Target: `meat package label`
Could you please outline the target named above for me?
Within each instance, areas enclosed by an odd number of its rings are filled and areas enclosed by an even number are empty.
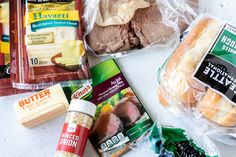
[[[153,123],[146,111],[130,87],[127,81],[119,68],[116,63],[113,59],[110,59],[92,68],[91,70],[93,82],[93,98],[91,101],[97,105],[97,109],[96,114],[94,120],[94,125],[91,132],[91,140],[93,144],[99,153],[103,156],[118,156],[117,154],[121,155],[129,149],[129,144],[137,139],[147,131],[151,127]]]
[[[216,40],[214,44],[210,50],[206,55],[202,62],[199,66],[194,75],[195,78],[207,86],[211,88],[217,92],[223,95],[235,104],[236,102],[236,28],[228,24],[226,24],[221,31]]]
[[[109,79],[105,82],[98,86],[95,86],[93,89],[94,93],[93,100],[95,104],[99,104],[108,99],[113,95],[114,95],[124,89],[129,87],[128,83],[125,79],[123,75],[120,73]],[[98,93],[100,94],[95,94]]]

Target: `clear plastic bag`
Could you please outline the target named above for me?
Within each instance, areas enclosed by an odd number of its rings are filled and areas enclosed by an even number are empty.
[[[236,146],[236,125],[235,86],[234,79],[235,71],[235,50],[236,34],[235,27],[225,23],[218,19],[208,15],[203,15],[198,18],[195,21],[189,28],[190,31],[184,40],[166,62],[164,66],[159,69],[159,89],[158,91],[159,99],[162,105],[182,119],[185,119],[185,114],[189,112],[196,120],[202,122],[201,126],[205,133],[215,139],[227,144]]]
[[[166,126],[162,126],[157,123],[154,123],[153,127],[141,137],[136,141],[133,142],[130,146],[130,148],[136,151],[140,151],[151,152],[157,156],[162,157],[186,157],[190,156],[197,157],[206,157],[204,156],[213,157],[220,157],[220,154],[218,149],[215,145],[210,139],[209,137],[204,134],[192,134],[197,132],[196,131],[191,129],[199,129],[197,125],[191,125],[194,126],[189,128],[189,124],[187,128],[187,129],[192,131],[186,131],[182,129],[175,127]]]
[[[43,89],[59,82],[63,86],[69,86],[68,80],[72,80],[79,84],[86,82],[90,77],[88,62],[87,57],[82,38],[83,38],[81,24],[81,18],[82,10],[81,6],[82,1],[80,0],[60,1],[62,0],[44,1],[39,0],[31,1],[19,1],[11,0],[11,18],[10,16],[11,24],[11,52],[12,50],[11,58],[13,86],[20,89]]]
[[[180,35],[198,14],[198,1],[196,0],[188,1],[190,0],[127,0],[123,1],[119,0],[118,1],[110,0],[85,0],[84,11],[83,17],[86,27],[86,31],[85,36],[86,46],[94,55],[99,56],[111,55],[115,57],[119,57],[129,53],[133,50],[138,49],[147,48],[151,46],[167,46],[179,42]]]
[[[4,96],[21,93],[26,91],[15,89],[13,88],[10,76],[10,57],[9,34],[9,1],[7,0],[3,0],[5,1],[0,1],[0,96]]]

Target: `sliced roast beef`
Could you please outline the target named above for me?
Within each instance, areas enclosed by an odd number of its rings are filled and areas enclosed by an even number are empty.
[[[129,127],[133,125],[138,120],[141,118],[142,114],[140,107],[140,103],[136,97],[134,95],[133,97],[125,98],[124,98],[117,104],[116,105],[113,112],[116,115],[122,120],[125,127]]]
[[[110,26],[103,27],[96,24],[95,24],[92,31],[91,31],[87,37],[87,41],[90,46],[95,52],[99,54],[108,53],[113,53],[121,51],[125,51],[129,50],[138,45],[139,45],[139,41],[135,35],[133,34],[135,33],[130,32],[129,25],[129,24],[124,25]]]
[[[92,132],[91,136],[92,140],[99,141],[99,143],[101,143],[115,135],[119,132],[122,132],[123,130],[123,124],[119,117],[112,113],[102,113],[97,120],[92,130]]]
[[[130,21],[125,24],[117,25],[101,26],[95,23],[93,28],[91,32],[87,35],[86,39],[88,44],[92,49],[92,50],[98,54],[108,54],[130,50],[145,47],[151,44],[155,44],[156,43],[161,44],[165,44],[172,39],[172,36],[175,32],[174,28],[179,26],[180,33],[184,31],[187,27],[189,23],[191,23],[194,17],[193,16],[198,8],[198,0],[186,0],[186,6],[181,6],[177,3],[173,2],[173,6],[177,5],[178,8],[174,8],[181,12],[182,16],[170,9],[174,9],[172,8],[167,8],[166,13],[170,21],[168,26],[165,20],[163,18],[160,10],[155,0],[150,0],[150,7],[137,9],[134,15]],[[192,19],[188,21],[188,24],[186,22],[187,19]],[[182,7],[186,9],[182,9]]]
[[[160,42],[166,42],[167,39],[172,35],[174,31],[173,28],[172,28],[168,26],[163,23],[161,13],[157,5],[153,5],[148,8],[142,9],[138,9],[135,14],[132,20],[131,21],[131,26],[135,33],[138,38],[139,38],[141,45],[142,46],[144,47],[153,43],[157,41]]]

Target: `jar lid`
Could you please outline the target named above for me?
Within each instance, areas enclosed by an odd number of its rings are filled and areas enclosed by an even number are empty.
[[[75,111],[84,113],[89,115],[93,117],[94,117],[96,110],[96,105],[88,101],[78,99],[75,99],[71,100],[71,103],[69,107],[68,111]]]

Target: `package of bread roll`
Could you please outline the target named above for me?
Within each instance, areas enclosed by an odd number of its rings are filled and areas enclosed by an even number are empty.
[[[214,17],[206,15],[203,15],[198,18],[195,21],[189,28],[190,32],[188,34],[170,58],[166,62],[164,66],[160,69],[158,93],[159,100],[163,106],[173,112],[177,115],[183,117],[185,112],[192,112],[195,118],[199,118],[199,121],[205,120],[203,124],[203,128],[209,128],[208,131],[215,135],[217,133],[215,137],[225,143],[229,144],[236,145],[236,63],[236,27],[226,23]],[[224,136],[223,140],[220,136]]]
[[[130,54],[134,50],[148,48],[151,46],[165,46],[173,44],[179,41],[180,35],[196,17],[198,13],[198,0],[123,0],[85,0],[83,17],[84,21],[85,31],[86,46],[95,56],[103,56],[110,55],[114,57],[120,57],[126,54]]]

